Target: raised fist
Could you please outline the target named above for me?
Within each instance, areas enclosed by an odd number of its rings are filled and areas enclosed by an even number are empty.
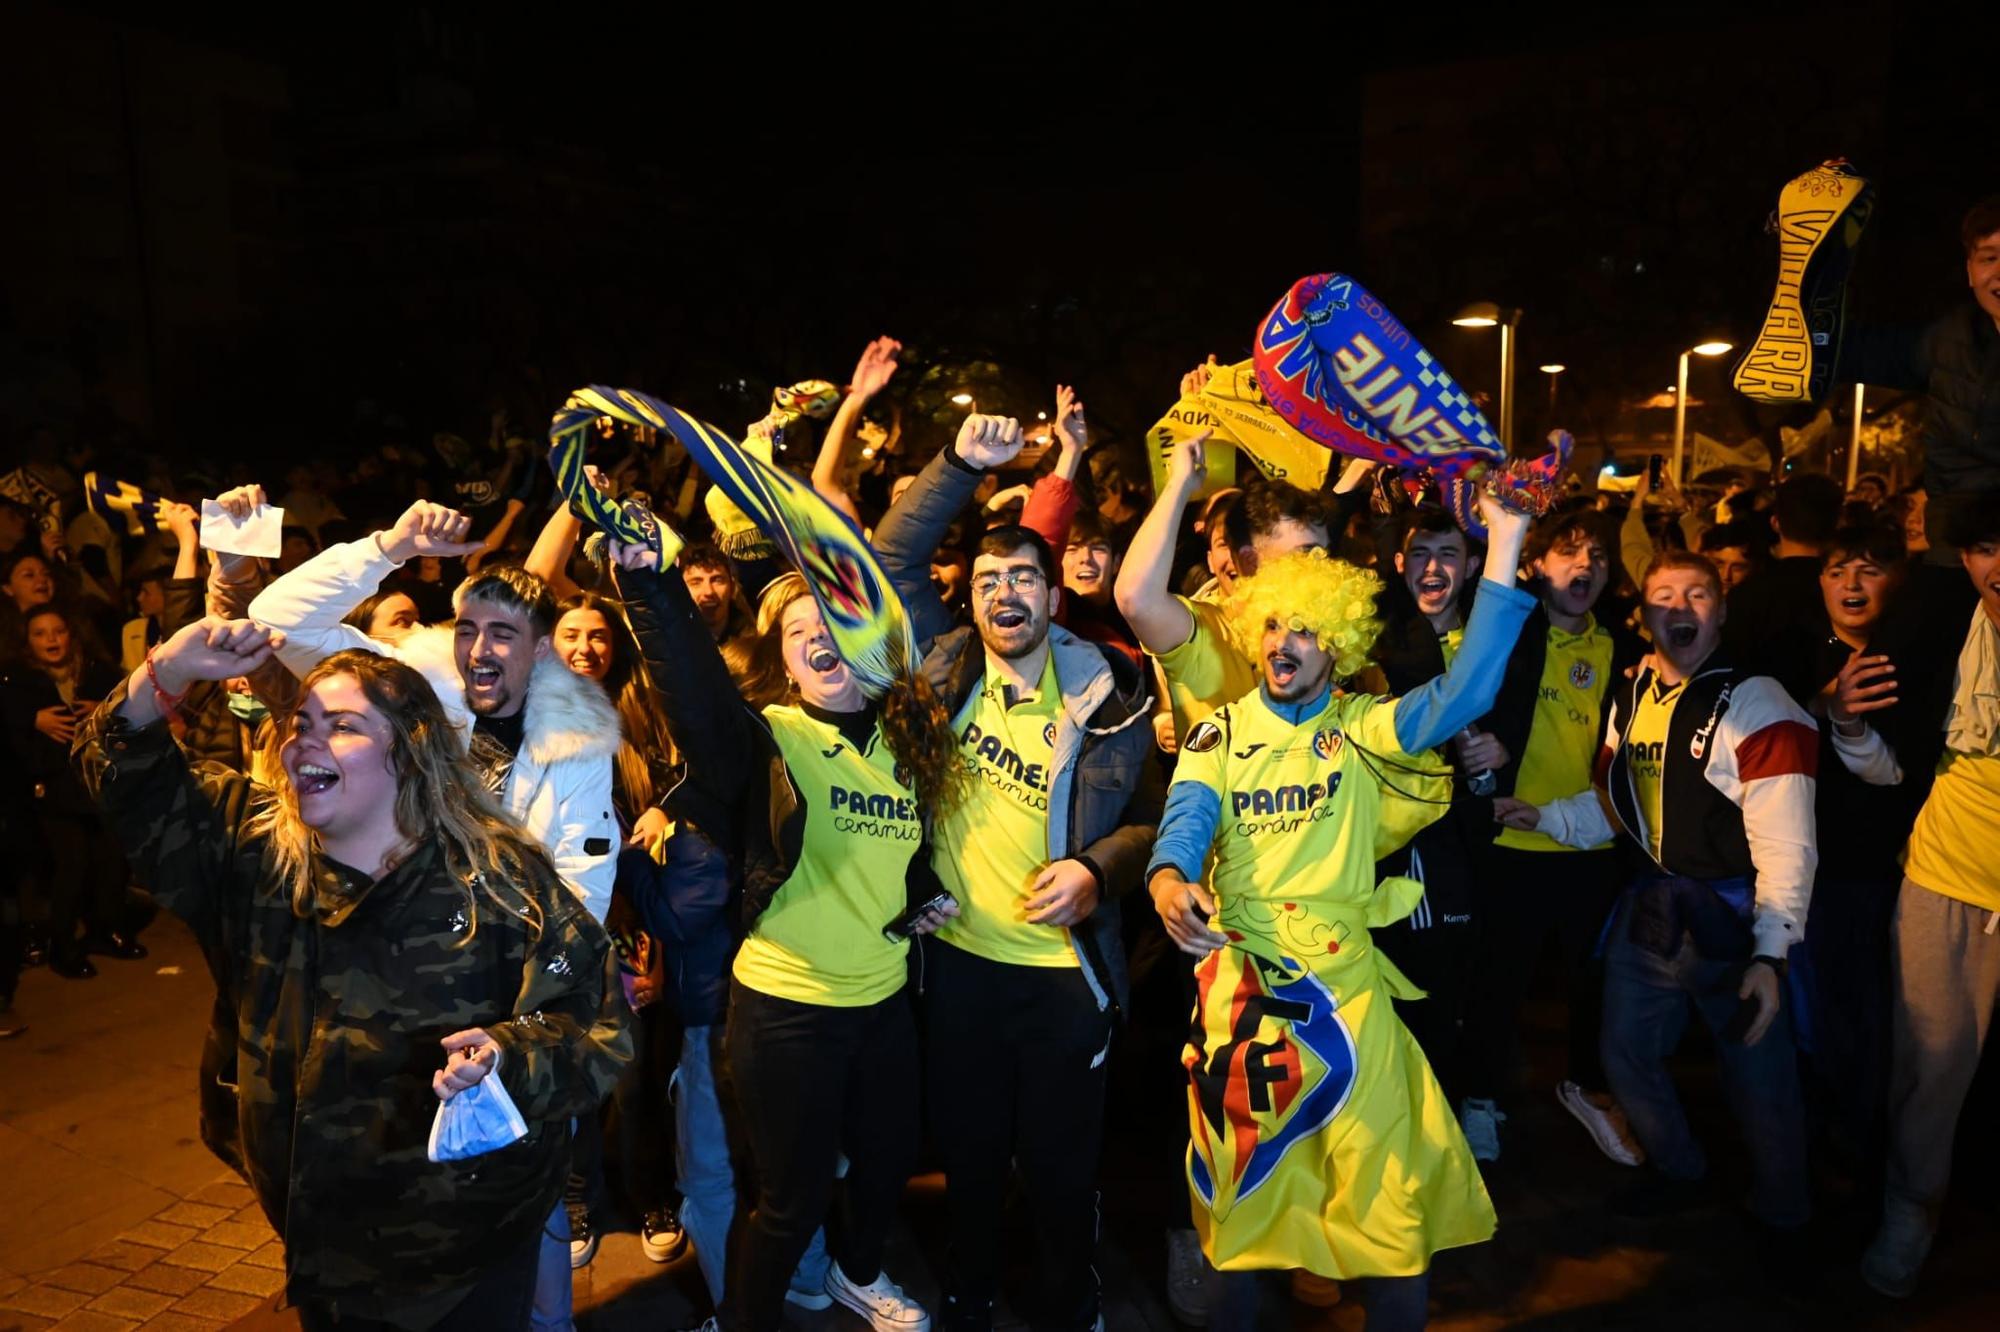
[[[399,565],[419,556],[445,558],[463,556],[482,549],[481,541],[467,540],[471,519],[457,511],[429,501],[419,500],[411,505],[399,518],[393,527],[377,534],[376,540],[383,553]]]
[[[970,466],[982,470],[991,470],[1006,465],[1020,452],[1024,442],[1019,423],[1015,418],[975,414],[969,415],[962,425],[954,447],[959,458]]]

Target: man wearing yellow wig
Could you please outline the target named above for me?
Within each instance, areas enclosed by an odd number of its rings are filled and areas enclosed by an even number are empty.
[[[1370,942],[1369,931],[1406,915],[1422,892],[1413,880],[1374,881],[1374,864],[1447,808],[1451,770],[1429,752],[1491,708],[1509,654],[1535,599],[1513,584],[1528,521],[1488,498],[1480,506],[1491,539],[1483,586],[1449,672],[1398,699],[1339,693],[1336,683],[1362,669],[1381,625],[1373,617],[1376,576],[1312,550],[1272,560],[1239,586],[1228,607],[1236,640],[1255,649],[1260,684],[1186,735],[1147,878],[1153,901],[1177,947],[1197,956],[1198,998],[1187,1051],[1191,1132],[1188,1173],[1203,1250],[1225,1277],[1210,1329],[1254,1326],[1260,1271],[1302,1268],[1333,1279],[1366,1279],[1370,1332],[1424,1325],[1431,1254],[1490,1237],[1495,1214],[1445,1095],[1389,1000],[1419,993]],[[1207,888],[1197,881],[1211,847],[1215,858]]]

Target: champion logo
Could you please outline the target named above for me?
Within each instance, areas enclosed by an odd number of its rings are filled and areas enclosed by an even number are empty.
[[[1046,724],[1043,734],[1044,742],[1053,747],[1055,743],[1056,733],[1056,724],[1052,721]]]

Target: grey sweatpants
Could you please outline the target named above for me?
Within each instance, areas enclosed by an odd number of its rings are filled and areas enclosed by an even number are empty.
[[[1996,914],[1933,891],[1904,878],[1893,925],[1892,1056],[1889,1095],[1890,1143],[1887,1182],[1888,1199],[1924,1207],[1933,1227],[1948,1186],[1954,1134],[1960,1111],[1976,1072],[2000,990],[2000,931],[1992,930]]]

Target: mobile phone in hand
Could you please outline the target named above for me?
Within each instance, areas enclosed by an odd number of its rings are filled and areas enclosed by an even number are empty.
[[[1664,456],[1658,453],[1652,453],[1647,460],[1649,487],[1655,491],[1662,487],[1664,476]]]
[[[892,940],[906,940],[914,937],[916,924],[926,913],[941,910],[947,905],[954,904],[956,900],[949,891],[941,891],[927,900],[911,906],[883,927],[883,935]]]

